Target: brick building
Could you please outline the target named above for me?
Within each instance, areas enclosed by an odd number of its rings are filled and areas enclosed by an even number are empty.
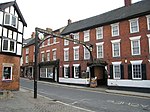
[[[94,60],[92,63],[89,51],[82,45],[75,42],[71,42],[60,38],[51,38],[44,42],[40,49],[39,55],[40,67],[39,76],[41,80],[51,80],[61,83],[65,83],[80,84],[89,85],[91,77],[97,77],[98,80],[98,84],[107,84],[108,86],[127,87],[150,88],[150,70],[147,68],[150,68],[150,6],[149,8],[150,2],[149,0],[143,0],[139,2],[132,4],[130,0],[124,0],[125,6],[119,8],[96,16],[75,22],[71,23],[71,20],[68,20],[68,24],[65,28],[54,31],[56,33],[66,36],[73,34],[73,38],[93,45],[92,54]]]
[[[25,25],[26,27],[27,25],[16,2],[14,0],[13,2],[1,3],[0,6],[0,90],[17,90],[19,89],[20,65],[20,59],[22,55],[22,44],[24,29]]]

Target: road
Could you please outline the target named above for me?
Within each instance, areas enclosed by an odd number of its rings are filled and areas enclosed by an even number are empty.
[[[150,112],[150,100],[149,98],[145,98],[121,95],[102,92],[96,92],[94,91],[76,88],[72,88],[65,86],[60,86],[48,83],[46,83],[38,82],[38,94],[42,95],[46,97],[62,103],[80,108],[90,112]],[[33,81],[21,78],[20,83],[21,81],[21,87],[33,90]]]

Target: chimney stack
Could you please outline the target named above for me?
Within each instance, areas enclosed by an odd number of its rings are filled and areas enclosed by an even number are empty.
[[[52,31],[52,29],[50,28],[46,28],[46,32],[47,30],[50,34]]]
[[[68,19],[68,25],[72,23],[71,19]]]
[[[32,32],[31,37],[31,38],[35,38],[35,32]]]
[[[133,0],[124,0],[124,2],[125,6],[129,6],[133,3],[131,1]]]

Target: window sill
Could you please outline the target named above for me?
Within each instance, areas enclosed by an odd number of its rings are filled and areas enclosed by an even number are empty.
[[[2,82],[12,82],[11,78],[10,80],[4,80],[3,78]]]

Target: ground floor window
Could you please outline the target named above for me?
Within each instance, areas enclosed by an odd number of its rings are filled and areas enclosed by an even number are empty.
[[[13,64],[10,64],[7,63],[3,64],[3,73],[2,80],[12,80],[12,72]]]
[[[53,78],[53,67],[43,67],[45,68],[40,68],[40,77],[43,78]]]
[[[74,70],[73,68],[74,78],[79,78],[80,70],[80,65],[78,64],[73,64],[73,66]]]
[[[64,77],[67,78],[69,77],[69,71],[70,73],[69,65],[64,65],[64,69],[63,67],[64,71]]]

